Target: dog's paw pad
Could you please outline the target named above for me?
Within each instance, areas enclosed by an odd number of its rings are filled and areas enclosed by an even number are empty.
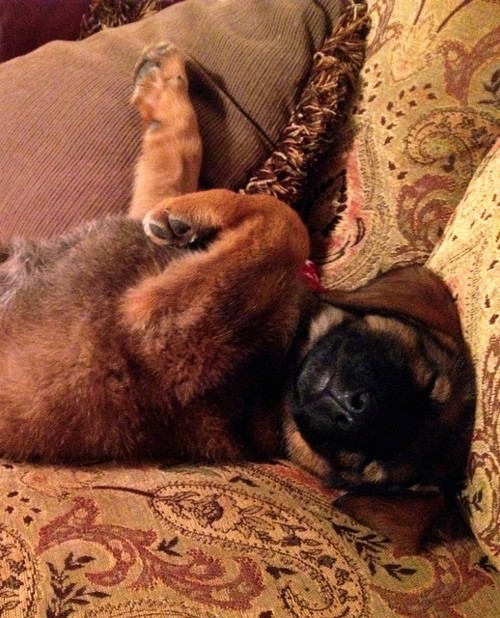
[[[190,224],[183,220],[179,218],[169,214],[168,219],[169,226],[173,233],[177,237],[185,237],[186,235],[193,234],[193,229]]]
[[[152,242],[156,244],[181,247],[186,247],[194,242],[197,238],[197,234],[191,225],[185,220],[165,212],[165,216],[160,217],[148,214],[143,221],[143,225],[145,232]]]

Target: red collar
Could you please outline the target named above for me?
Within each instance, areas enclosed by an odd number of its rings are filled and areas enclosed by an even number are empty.
[[[299,272],[299,276],[302,280],[306,282],[310,290],[314,292],[320,292],[324,290],[323,286],[322,286],[316,265],[310,260],[306,260],[302,266]]]

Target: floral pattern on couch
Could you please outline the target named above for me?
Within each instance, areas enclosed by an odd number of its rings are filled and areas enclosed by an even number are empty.
[[[188,466],[170,469],[155,465],[122,466],[106,464],[71,469],[4,462],[1,466],[0,489],[4,523],[0,530],[0,611],[2,616],[91,617],[191,617],[218,618],[245,616],[262,618],[295,617],[382,617],[427,615],[442,618],[462,616],[461,610],[472,603],[489,617],[500,588],[499,574],[456,517],[443,521],[421,556],[405,556],[393,548],[388,540],[354,522],[331,504],[339,493],[323,488],[314,477],[285,462],[218,467]]]
[[[401,0],[373,0],[368,4],[372,23],[365,66],[362,72],[361,96],[350,127],[339,143],[351,145],[339,156],[333,157],[315,199],[310,223],[314,241],[314,260],[322,266],[323,278],[327,285],[353,288],[396,264],[424,262],[441,236],[448,220],[464,193],[476,169],[500,133],[500,108],[498,102],[498,55],[500,48],[500,10],[497,3],[485,2],[461,3],[425,0],[409,5]]]
[[[442,239],[429,260],[429,265],[442,275],[454,293],[461,312],[462,323],[476,369],[477,399],[476,418],[466,486],[462,496],[465,509],[473,529],[484,548],[489,552],[497,567],[500,567],[500,207],[499,179],[500,175],[500,138],[483,162],[451,220]]]

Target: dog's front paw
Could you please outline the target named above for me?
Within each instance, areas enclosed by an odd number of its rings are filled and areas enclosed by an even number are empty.
[[[186,247],[196,242],[199,238],[199,234],[188,221],[165,210],[160,212],[156,211],[152,211],[145,216],[143,220],[143,227],[146,234],[152,242],[160,245],[182,247]]]

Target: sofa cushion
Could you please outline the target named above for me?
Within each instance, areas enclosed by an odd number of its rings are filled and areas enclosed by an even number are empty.
[[[500,577],[473,539],[453,519],[443,522],[421,555],[405,555],[395,549],[387,539],[357,524],[331,505],[336,494],[293,465],[282,462],[224,466],[182,466],[169,469],[161,466],[106,464],[73,468],[20,464],[0,461],[0,495],[2,499],[0,607],[5,618],[30,616],[100,618],[313,618],[420,618],[425,615],[442,618],[497,618]]]
[[[314,245],[314,259],[321,266],[325,285],[353,288],[396,264],[424,262],[442,233],[449,217],[462,197],[475,170],[500,133],[500,108],[498,104],[498,59],[500,36],[500,4],[491,2],[451,3],[439,0],[411,3],[401,0],[368,0],[371,23],[366,60],[362,73],[362,94],[351,125],[343,136],[338,136],[340,155],[331,159],[317,195],[310,224]]]
[[[447,228],[445,234],[428,262],[447,282],[457,299],[466,339],[470,347],[476,371],[477,404],[473,440],[465,489],[462,496],[464,506],[472,528],[480,542],[500,570],[500,196],[499,191],[500,165],[500,141],[499,139],[478,170]]]
[[[500,4],[463,2],[454,8],[438,0],[416,3],[410,11],[403,0],[384,3],[369,1],[369,13],[372,19],[361,96],[351,127],[339,139],[341,155],[331,159],[314,200],[310,222],[315,260],[321,267],[323,285],[354,288],[396,264],[424,262],[447,229],[447,223],[460,202],[456,217],[430,263],[444,276],[458,297],[466,338],[471,347],[477,376],[478,402],[476,425],[464,497],[473,530],[493,560],[500,563],[500,459],[498,362],[500,334],[498,287],[498,240],[500,211],[498,207],[498,154],[473,182],[462,203],[464,194],[478,167],[500,134],[500,108],[498,104],[498,47],[500,40]]]
[[[83,220],[125,209],[129,198],[133,166],[138,153],[140,138],[140,118],[129,104],[132,69],[143,47],[154,42],[168,40],[179,46],[188,55],[194,102],[199,117],[204,145],[203,185],[235,188],[242,185],[250,172],[271,152],[306,79],[313,55],[345,10],[342,0],[256,2],[184,0],[136,23],[105,30],[79,42],[52,42],[26,56],[0,64],[0,134],[3,138],[0,153],[0,238],[5,239],[15,234],[35,236],[57,233]]]

